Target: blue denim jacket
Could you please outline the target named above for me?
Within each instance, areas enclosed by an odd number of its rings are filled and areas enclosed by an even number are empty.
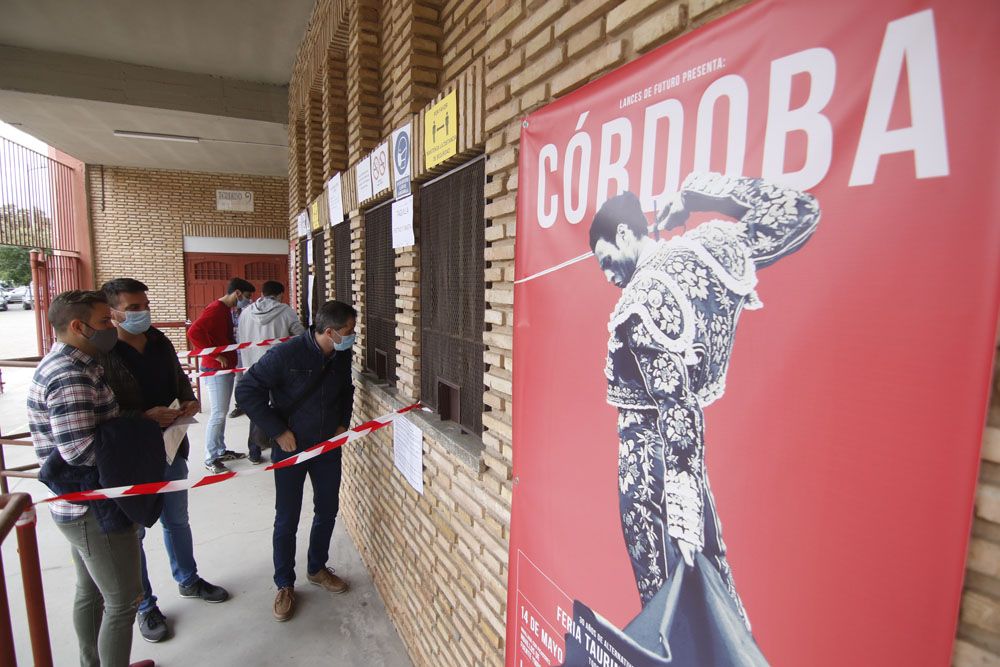
[[[349,428],[353,409],[354,388],[351,371],[351,350],[333,352],[332,365],[321,385],[288,417],[288,410],[308,386],[315,373],[321,373],[327,359],[310,330],[292,339],[273,347],[246,373],[237,385],[235,393],[237,402],[253,422],[272,438],[290,429],[296,438],[298,452],[333,437],[338,427]],[[278,458],[286,458],[285,453],[281,452]]]

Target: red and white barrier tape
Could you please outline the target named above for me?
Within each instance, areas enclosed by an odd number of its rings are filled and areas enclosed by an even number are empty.
[[[188,357],[211,356],[227,352],[234,351],[251,347],[260,347],[274,345],[291,339],[293,337],[289,336],[280,338],[266,339],[261,341],[253,342],[235,343],[230,345],[202,348],[179,353],[180,358]]]
[[[190,479],[149,483],[69,493],[41,500],[37,504],[59,500],[74,502],[109,499],[133,496],[161,494],[203,487],[219,483],[238,476],[245,476],[290,467],[317,457],[341,446],[364,437],[373,432],[391,424],[399,416],[416,409],[427,409],[417,403],[379,417],[358,426],[334,438],[318,444],[304,451],[265,467],[204,476],[198,479]]]
[[[207,370],[194,373],[193,377],[199,378],[236,373],[244,372],[248,369],[240,367],[240,368]]]

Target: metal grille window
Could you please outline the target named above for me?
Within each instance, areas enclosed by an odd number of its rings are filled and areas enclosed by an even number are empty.
[[[227,280],[233,276],[229,276],[230,270],[228,264],[223,262],[206,261],[197,263],[194,270],[196,280]]]
[[[307,253],[307,239],[304,237],[299,240],[299,280],[298,284],[299,296],[299,309],[303,322],[310,322],[309,313],[308,279],[309,271]]]
[[[351,240],[350,223],[346,221],[333,226],[335,265],[335,299],[351,305],[353,301],[352,291]]]
[[[365,368],[393,386],[396,379],[396,355],[395,254],[391,238],[391,201],[364,213],[365,247]]]
[[[312,238],[313,262],[311,269],[314,279],[312,299],[312,308],[314,317],[319,308],[327,301],[326,278],[326,265],[325,234],[321,231],[314,234]]]
[[[484,255],[485,241],[484,201],[485,161],[478,159],[422,187],[419,192],[421,329],[421,401],[438,410],[442,417],[459,423],[465,429],[479,436],[482,431],[484,352],[483,336],[485,301]]]
[[[277,281],[281,278],[280,274],[279,265],[275,262],[267,262],[261,261],[259,262],[251,262],[245,265],[245,278],[250,281],[256,284],[271,280]]]

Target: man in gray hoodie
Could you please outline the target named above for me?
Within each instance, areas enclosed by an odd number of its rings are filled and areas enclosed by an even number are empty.
[[[265,281],[262,287],[262,296],[242,312],[239,319],[237,334],[237,342],[256,342],[268,339],[294,336],[302,333],[306,330],[294,309],[280,300],[285,288],[279,281]],[[250,462],[255,465],[262,463],[260,436],[252,423],[248,445]],[[240,351],[242,365],[247,370],[271,348],[253,346]]]

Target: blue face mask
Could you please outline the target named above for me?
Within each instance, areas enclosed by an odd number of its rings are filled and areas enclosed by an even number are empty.
[[[125,311],[126,320],[118,324],[122,329],[131,334],[135,335],[143,333],[149,329],[151,325],[151,312],[147,310],[145,311]]]
[[[249,298],[245,297],[237,300],[236,307],[242,309],[248,308],[254,302]]]
[[[335,342],[334,345],[335,350],[340,351],[345,351],[353,347],[356,338],[356,334],[351,334],[346,336],[343,336],[340,342]]]

